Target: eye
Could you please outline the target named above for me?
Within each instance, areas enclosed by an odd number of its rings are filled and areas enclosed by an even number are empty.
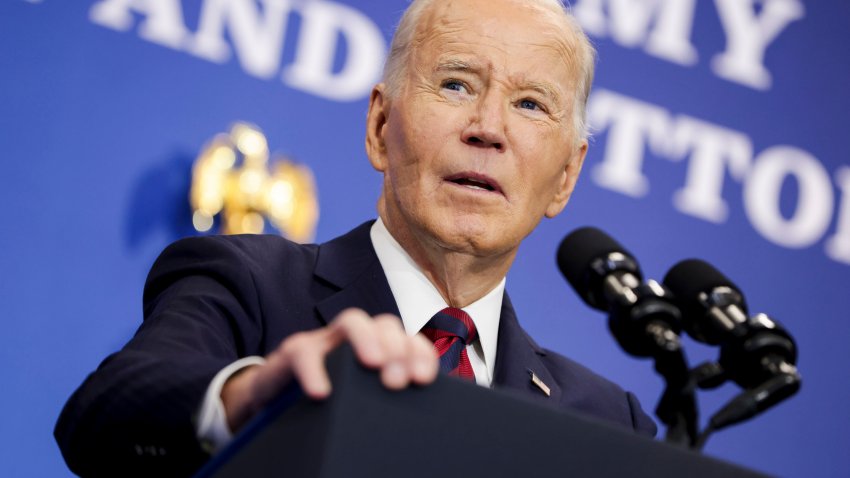
[[[519,107],[523,109],[536,110],[541,110],[543,109],[540,104],[532,100],[528,99],[524,99],[519,102]]]
[[[449,79],[451,80],[446,80],[442,82],[442,88],[447,89],[453,91],[462,92],[467,90],[466,86],[461,81],[457,80]]]

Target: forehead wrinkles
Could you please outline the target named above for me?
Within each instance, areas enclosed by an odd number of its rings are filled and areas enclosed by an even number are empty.
[[[466,30],[463,19],[452,19],[445,16],[439,16],[440,11],[432,5],[424,15],[417,28],[416,32],[410,46],[412,50],[412,56],[415,60],[414,63],[418,64],[422,64],[422,55],[428,44],[437,42],[442,37],[448,36],[450,38],[443,42],[443,51],[434,51],[438,56],[446,52],[455,50],[454,48],[462,46],[461,41],[451,39]],[[448,4],[451,6],[453,2]]]
[[[450,1],[446,2],[434,2],[423,15],[410,45],[412,63],[416,69],[427,68],[436,68],[436,64],[426,65],[426,60],[442,59],[451,54],[470,53],[468,47],[473,44],[482,44],[504,55],[505,59],[517,58],[516,50],[520,50],[523,58],[527,58],[527,53],[535,50],[554,53],[556,60],[542,58],[546,71],[563,65],[568,84],[561,85],[566,93],[574,90],[578,82],[580,60],[576,48],[576,40],[566,21],[554,12],[536,5],[523,2],[511,2],[516,10],[517,15],[528,15],[535,20],[534,34],[532,39],[521,42],[518,37],[513,44],[505,45],[498,34],[488,35],[486,25],[479,41],[470,42],[470,25],[479,24],[482,20],[491,24],[493,31],[497,32],[505,28],[495,19],[490,19],[467,12],[455,10],[456,4],[463,2]],[[501,65],[490,65],[498,71],[508,73]],[[562,64],[544,64],[549,61]],[[510,49],[515,50],[511,57]],[[429,51],[429,45],[434,49]]]

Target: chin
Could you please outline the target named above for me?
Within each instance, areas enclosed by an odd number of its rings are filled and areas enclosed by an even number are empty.
[[[503,253],[515,248],[518,244],[512,244],[505,232],[504,222],[489,218],[485,220],[479,217],[471,217],[461,216],[449,222],[442,222],[431,231],[441,246],[449,250],[477,255],[490,255]]]

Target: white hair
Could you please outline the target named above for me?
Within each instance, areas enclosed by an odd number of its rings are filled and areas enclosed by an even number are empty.
[[[524,0],[556,13],[562,17],[567,27],[564,40],[571,48],[571,60],[578,71],[575,88],[575,95],[572,107],[573,115],[573,127],[581,139],[587,139],[588,129],[586,122],[586,105],[595,69],[595,51],[588,38],[576,20],[560,0]],[[435,0],[412,0],[402,17],[392,39],[390,51],[383,70],[383,81],[386,86],[386,93],[390,99],[397,96],[404,83],[404,77],[411,53],[411,46],[424,13]]]

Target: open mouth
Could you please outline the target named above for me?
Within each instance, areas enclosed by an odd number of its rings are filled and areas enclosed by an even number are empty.
[[[451,180],[453,183],[475,189],[491,191],[495,190],[489,183],[468,178],[461,178],[457,179]]]
[[[492,192],[501,192],[497,183],[489,178],[476,175],[464,174],[459,174],[446,178],[446,180],[455,184],[476,190]]]

